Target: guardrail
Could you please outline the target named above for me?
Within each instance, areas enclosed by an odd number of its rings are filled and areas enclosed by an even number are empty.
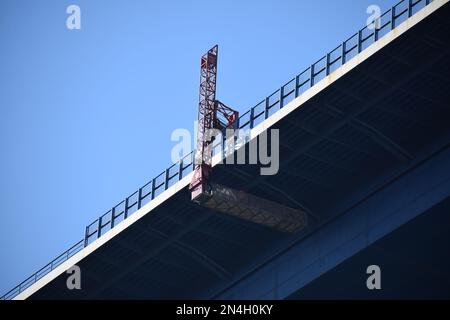
[[[277,110],[281,108],[351,59],[380,38],[423,8],[430,4],[434,0],[402,0],[380,16],[378,26],[372,30],[367,26],[360,30],[334,49],[314,63],[284,85],[239,117],[239,129],[251,129],[266,119]],[[99,238],[106,232],[131,215],[172,185],[179,181],[193,170],[194,164],[194,150],[161,173],[108,211],[86,227],[84,238],[1,297],[1,300],[8,300],[13,298],[95,240]]]

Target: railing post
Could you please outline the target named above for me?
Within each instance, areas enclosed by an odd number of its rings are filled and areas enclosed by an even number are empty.
[[[283,108],[284,104],[283,106],[284,92],[284,86],[281,86],[280,91],[279,101],[280,109]]]
[[[99,217],[97,234],[97,238],[100,238],[101,237],[102,221],[102,217]]]
[[[182,179],[183,175],[182,176],[183,166],[183,159],[185,158],[181,158],[179,161],[179,165],[178,180],[180,181]]]
[[[299,94],[300,76],[298,75],[296,76],[295,85],[295,98],[297,98]]]
[[[265,119],[267,119],[269,115],[269,97],[266,97],[265,102]]]
[[[357,47],[358,49],[358,53],[361,53],[362,51],[362,30],[359,30],[358,33],[358,43]]]
[[[115,211],[115,207],[114,206],[111,210],[111,229],[114,228]]]
[[[129,207],[128,209],[129,203],[129,198],[128,196],[125,200],[124,207],[124,219],[123,217],[124,221],[127,217],[128,215],[128,211]]]
[[[151,196],[151,200],[153,200],[155,196],[155,179],[154,177],[152,181]]]
[[[169,169],[167,169],[165,170],[165,174],[164,189],[166,190],[168,189],[169,179],[169,174],[170,176]]]
[[[379,30],[381,30],[377,27],[380,25],[381,27],[381,18],[376,18],[379,19],[380,19],[378,23],[378,19],[375,23],[374,32],[374,42],[378,41],[379,37]]]
[[[310,87],[313,87],[314,85],[314,78],[315,74],[313,73],[315,73],[314,68],[315,70],[314,65],[315,64],[311,65],[310,70]]]
[[[84,247],[87,247],[88,243],[89,231],[89,226],[87,226],[85,230],[85,236],[84,243]]]
[[[346,42],[344,41],[342,45],[342,64],[343,66],[346,62]]]
[[[254,125],[254,108],[253,106],[250,110],[250,118],[249,123],[250,129],[253,129]]]
[[[139,188],[138,191],[137,209],[139,210],[141,208],[142,202],[142,188]]]
[[[327,53],[326,58],[326,75],[327,77],[330,73],[330,53]]]
[[[395,7],[396,6],[392,7],[391,12],[391,29],[392,31],[395,27],[395,15],[396,9],[395,11]]]
[[[413,13],[413,0],[409,0],[408,3],[408,17],[411,17]]]

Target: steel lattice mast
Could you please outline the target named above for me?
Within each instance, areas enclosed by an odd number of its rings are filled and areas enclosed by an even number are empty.
[[[218,129],[222,130],[226,127],[234,123],[238,117],[238,113],[217,100],[216,99],[217,64],[218,58],[218,46],[216,45],[201,57],[199,100],[198,111],[198,127],[195,160],[195,164],[194,175],[189,188],[192,195],[192,200],[199,202],[211,194],[211,187],[210,183],[212,167],[211,133],[211,129]]]
[[[200,86],[199,93],[198,116],[198,125],[196,151],[194,160],[195,164],[194,175],[189,188],[192,194],[192,200],[199,199],[203,194],[210,194],[209,178],[211,174],[211,158],[210,137],[207,137],[209,130],[213,127],[215,108],[216,81],[217,75],[217,64],[218,46],[216,45],[205,54],[201,58]]]

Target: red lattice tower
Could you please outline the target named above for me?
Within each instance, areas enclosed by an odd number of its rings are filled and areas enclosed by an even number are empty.
[[[238,117],[238,113],[225,105],[216,99],[217,62],[218,60],[218,46],[216,45],[201,57],[201,66],[198,113],[198,124],[197,141],[196,146],[194,175],[189,188],[193,200],[200,202],[211,195],[211,187],[210,183],[212,167],[212,152],[211,129],[218,129],[223,130],[224,128],[233,124]]]

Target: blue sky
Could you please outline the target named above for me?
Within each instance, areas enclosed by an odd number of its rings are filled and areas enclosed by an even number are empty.
[[[372,4],[379,5],[383,12],[398,1],[391,0],[274,0],[198,1],[92,0],[50,1],[1,0],[0,5],[0,201],[0,294],[4,293],[82,238],[85,226],[169,165],[171,150],[174,144],[169,138],[175,128],[186,128],[193,131],[193,122],[197,116],[200,56],[215,44],[219,44],[218,99],[241,111],[245,111],[362,27],[367,19],[366,8]],[[81,30],[67,30],[66,25],[66,9],[71,3],[81,7]]]

